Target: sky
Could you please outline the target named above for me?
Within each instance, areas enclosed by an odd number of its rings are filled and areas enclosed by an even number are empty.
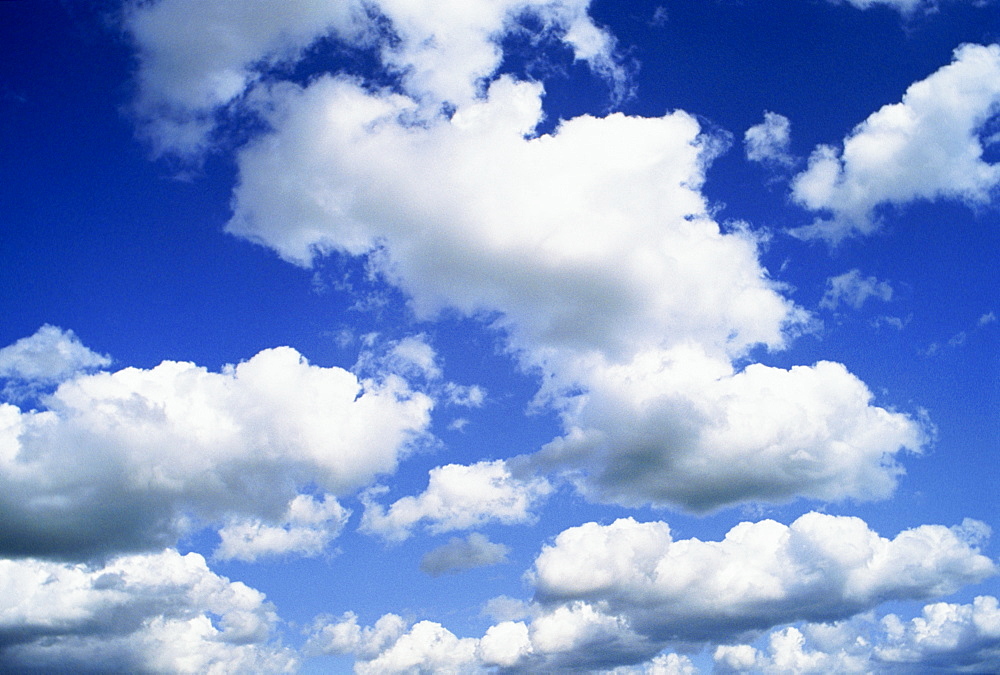
[[[0,672],[298,673],[867,673],[1000,672],[1000,549],[997,545],[1000,414],[1000,5],[994,0],[270,0],[5,1],[0,6]]]

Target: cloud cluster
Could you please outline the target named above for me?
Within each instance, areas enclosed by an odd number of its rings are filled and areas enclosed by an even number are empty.
[[[849,618],[889,600],[925,599],[944,595],[996,573],[996,565],[977,550],[989,529],[971,519],[954,528],[926,524],[900,533],[893,539],[882,538],[858,518],[811,513],[804,515],[787,526],[774,521],[746,522],[734,527],[721,541],[673,540],[668,524],[621,519],[609,525],[590,523],[565,530],[540,552],[529,576],[535,587],[535,600],[488,629],[481,638],[459,638],[439,624],[423,620],[409,627],[396,615],[386,615],[374,627],[361,629],[353,614],[317,622],[310,638],[310,649],[320,653],[355,653],[359,672],[403,672],[423,669],[468,672],[500,667],[516,672],[611,668],[644,663],[639,672],[694,672],[690,661],[676,655],[658,654],[667,647],[721,642],[714,655],[722,671],[805,672],[863,672],[876,659],[883,662],[923,661],[917,650],[967,651],[992,655],[1000,632],[1000,614],[993,599],[978,599],[974,608],[941,604],[928,606],[924,617],[907,626],[891,615],[885,619],[886,640],[877,647],[861,641],[852,623],[818,624]],[[810,622],[801,629],[791,626],[773,632],[768,653],[733,641],[800,620]]]
[[[820,238],[835,244],[850,235],[872,233],[879,225],[878,207],[886,205],[900,206],[915,200],[958,199],[974,205],[989,203],[1000,181],[1000,167],[983,160],[984,146],[996,140],[981,138],[986,123],[1000,112],[1000,45],[966,45],[955,50],[953,62],[908,88],[900,103],[886,105],[858,125],[844,141],[842,150],[826,145],[818,147],[809,158],[808,168],[793,179],[792,196],[802,207],[825,214],[813,223],[793,230],[794,235],[807,239]]]
[[[401,498],[386,508],[373,500],[380,490],[369,490],[362,498],[365,504],[365,510],[360,527],[362,531],[378,535],[390,541],[401,541],[411,536],[413,528],[423,522],[431,533],[437,533],[474,528],[490,522],[509,524],[530,522],[535,519],[534,508],[552,491],[547,479],[536,477],[522,479],[515,476],[503,460],[480,462],[469,466],[450,464],[430,470],[427,490],[415,497],[409,496]]]
[[[171,546],[186,526],[230,520],[224,552],[249,556],[252,549],[277,551],[272,528],[289,522],[287,545],[301,548],[303,531],[319,527],[332,536],[343,516],[333,499],[320,505],[307,496],[295,502],[298,488],[313,483],[335,495],[346,495],[371,483],[378,475],[393,472],[400,460],[427,431],[432,400],[395,374],[384,373],[382,380],[361,380],[344,369],[312,366],[293,348],[267,349],[245,362],[214,373],[190,363],[166,362],[148,370],[134,368],[80,375],[65,382],[45,401],[46,409],[25,411],[4,402],[0,407],[0,551],[6,555],[74,557]]]
[[[720,645],[714,650],[715,670],[721,672],[798,673],[802,674],[891,672],[896,673],[953,672],[995,672],[1000,665],[1000,616],[997,599],[992,596],[978,596],[971,604],[934,603],[924,606],[920,615],[906,622],[892,613],[876,622],[870,614],[834,623],[791,626],[776,630],[768,636],[765,647],[757,648],[749,644]]]
[[[614,39],[595,25],[586,11],[590,0],[537,0],[467,1],[443,11],[429,11],[419,2],[393,0],[328,2],[312,0],[293,4],[269,0],[238,8],[219,0],[162,0],[154,3],[133,1],[126,5],[123,23],[139,54],[135,111],[141,127],[156,151],[191,156],[209,149],[213,132],[229,110],[260,82],[287,72],[316,42],[331,40],[355,49],[375,51],[384,67],[414,99],[434,110],[443,103],[464,104],[477,96],[481,79],[493,73],[502,60],[499,42],[527,16],[535,20],[544,34],[568,47],[576,59],[584,60],[624,91],[625,73],[613,58]]]
[[[294,672],[299,660],[293,651],[280,645],[275,636],[277,617],[260,592],[212,573],[201,556],[169,549],[160,552],[119,557],[97,567],[34,560],[0,560],[0,670],[7,672],[65,671],[82,672],[271,673]]]
[[[112,363],[110,357],[96,353],[86,347],[72,331],[46,324],[31,336],[19,339],[14,343],[0,349],[0,379],[6,379],[2,395],[8,399],[18,399],[40,394],[43,390],[80,373],[107,367]]]

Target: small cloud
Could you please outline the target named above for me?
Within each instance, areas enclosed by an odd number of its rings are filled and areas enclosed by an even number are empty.
[[[952,336],[948,341],[948,345],[952,347],[957,347],[962,345],[966,342],[967,338],[967,334],[964,330]]]
[[[876,298],[886,302],[891,300],[893,293],[892,288],[888,282],[880,281],[875,276],[863,277],[858,269],[853,269],[848,272],[828,279],[826,290],[819,304],[820,307],[832,310],[836,309],[842,303],[850,306],[859,311],[868,298]]]
[[[448,426],[448,430],[462,432],[469,423],[469,420],[465,418],[457,418],[451,422]]]
[[[995,312],[991,311],[986,313],[979,317],[977,325],[981,327],[997,322],[997,317]]]
[[[788,118],[776,113],[765,111],[763,122],[750,128],[745,132],[744,145],[747,159],[751,161],[788,166],[794,164],[795,160],[789,151],[790,145],[790,122]]]
[[[649,25],[654,26],[663,26],[668,22],[669,18],[667,9],[661,5],[655,8],[652,17],[649,22]]]
[[[421,570],[431,576],[436,577],[448,573],[456,573],[474,568],[494,565],[506,562],[510,550],[506,545],[490,542],[486,536],[479,533],[472,533],[465,539],[454,537],[446,544],[427,553],[420,562]]]

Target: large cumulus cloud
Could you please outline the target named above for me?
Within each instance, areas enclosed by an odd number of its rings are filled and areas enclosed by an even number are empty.
[[[63,383],[45,402],[46,409],[24,411],[13,405],[0,403],[0,554],[82,556],[169,546],[186,527],[230,519],[230,532],[239,520],[254,519],[272,527],[302,517],[313,524],[342,520],[333,497],[346,495],[395,470],[397,463],[426,432],[433,401],[397,375],[385,373],[381,380],[360,380],[348,370],[312,366],[294,349],[276,347],[216,373],[190,363],[165,362],[149,370],[134,368],[78,376]],[[297,491],[311,484],[331,494],[326,509],[295,508]]]

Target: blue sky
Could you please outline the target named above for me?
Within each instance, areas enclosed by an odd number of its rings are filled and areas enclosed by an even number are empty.
[[[996,478],[1000,396],[997,198],[1000,170],[1000,8],[991,0],[493,1],[29,2],[0,2],[0,307],[0,669],[22,672],[455,672],[773,673],[1000,671]]]

